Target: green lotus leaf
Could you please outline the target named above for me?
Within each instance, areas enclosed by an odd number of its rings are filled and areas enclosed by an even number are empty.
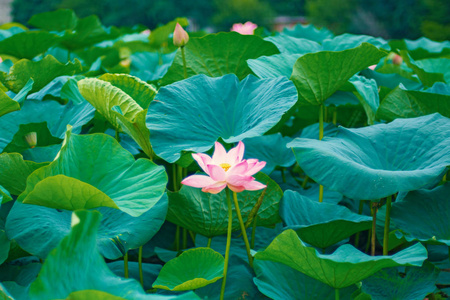
[[[217,139],[221,138],[229,144],[243,139],[261,135],[270,129],[281,119],[282,115],[294,105],[297,99],[297,93],[293,84],[287,79],[283,77],[272,79],[258,79],[252,75],[240,82],[234,73],[218,78],[211,78],[204,75],[199,75],[173,84],[160,89],[154,101],[150,105],[146,122],[151,134],[151,143],[156,154],[168,162],[175,162],[181,157],[180,151],[186,151],[203,152],[209,150]]]
[[[49,31],[55,31],[72,30],[77,26],[78,19],[73,10],[67,9],[60,9],[58,10],[49,12],[45,12],[33,15],[28,22],[29,25]]]
[[[265,161],[266,165],[262,171],[267,174],[269,174],[274,170],[276,166],[285,167],[291,167],[296,161],[292,151],[285,145],[293,139],[288,137],[284,137],[279,133],[277,134],[260,136],[246,139],[243,141],[246,147],[245,154],[245,158],[256,158],[260,161]]]
[[[324,39],[330,39],[334,37],[333,33],[325,27],[320,29],[316,28],[313,24],[304,25],[298,24],[291,28],[284,28],[281,34],[284,34],[299,38],[303,38],[321,43]]]
[[[293,230],[288,229],[282,233],[262,252],[258,252],[255,256],[255,260],[267,260],[282,263],[315,279],[320,281],[336,289],[344,288],[356,283],[372,275],[378,271],[385,268],[399,266],[421,266],[425,259],[427,259],[427,250],[419,243],[391,256],[370,256],[365,254],[348,244],[341,246],[333,253],[328,255],[320,254],[313,247],[306,247]]]
[[[325,137],[322,141],[298,138],[286,146],[293,148],[298,163],[307,175],[330,190],[338,191],[351,199],[366,200],[378,199],[392,195],[398,192],[405,192],[418,189],[436,183],[440,180],[450,164],[450,119],[437,114],[433,114],[421,117],[408,119],[398,119],[388,124],[380,124],[357,129],[348,129],[339,127],[337,137],[329,138]],[[334,180],[337,178],[345,178],[345,180]]]
[[[431,73],[438,73],[443,74],[444,78],[444,81],[450,84],[450,59],[448,58],[431,58],[427,59],[417,60],[413,63],[419,68],[420,68],[426,72]]]
[[[7,233],[11,240],[14,239],[20,246],[23,249],[29,253],[44,259],[52,249],[56,247],[62,238],[66,236],[69,232],[72,212],[67,210],[55,209],[37,205],[24,204],[17,201],[14,205],[7,219],[6,226]],[[138,217],[133,217],[119,210],[107,207],[96,208],[103,216],[97,235],[97,245],[101,254],[108,259],[117,259],[123,256],[128,250],[137,248],[143,245],[151,239],[160,228],[166,217],[168,204],[167,196],[164,196],[149,210]]]
[[[380,105],[378,89],[377,82],[373,79],[368,79],[362,76],[354,75],[349,81],[349,82],[357,92],[353,92],[357,97],[361,105],[362,105],[367,116],[367,122],[369,125],[373,125],[375,121],[375,116]]]
[[[0,151],[22,151],[30,147],[24,140],[24,136],[30,132],[36,132],[38,146],[46,146],[60,142],[60,138],[64,138],[67,125],[71,124],[73,127],[72,132],[79,133],[82,127],[94,117],[94,109],[89,103],[85,102],[75,105],[71,102],[65,105],[62,105],[55,101],[44,101],[28,100],[24,102],[21,110],[10,113],[0,118]]]
[[[5,153],[0,155],[0,185],[4,187],[7,191],[13,195],[19,195],[25,190],[27,177],[36,170],[44,166],[48,165],[48,163],[37,163],[30,161],[24,161],[22,155],[15,153]]]
[[[114,77],[114,75],[107,75],[103,78],[113,81],[117,86],[124,87],[123,90],[109,82],[92,78],[79,81],[78,85],[81,95],[99,111],[116,129],[121,129],[133,138],[149,157],[153,158],[153,151],[150,142],[150,133],[145,122],[147,110],[142,108],[146,106],[151,101],[154,94],[154,89],[149,85],[136,78],[126,75],[122,75]],[[135,96],[140,101],[132,99],[131,95]],[[116,82],[121,81],[121,83]]]
[[[169,209],[167,219],[171,222],[208,237],[211,237],[227,233],[227,219],[228,217],[225,190],[217,194],[204,193],[200,189],[187,186],[182,186],[181,191],[173,193],[168,191],[169,201]],[[257,224],[260,226],[270,226],[279,222],[278,208],[278,204],[282,196],[282,191],[278,185],[266,175],[261,172],[255,175],[256,180],[268,186],[263,198],[262,203],[258,211],[258,217]],[[243,220],[246,222],[252,209],[255,205],[264,190],[259,191],[244,191],[237,194]],[[240,227],[236,216],[233,220],[233,229],[237,231]],[[235,214],[235,210],[233,206],[233,214]]]
[[[34,173],[28,178],[26,191],[17,198],[20,202],[45,206],[52,208],[72,210],[94,208],[103,206],[117,208],[135,217],[139,216],[154,206],[163,195],[167,181],[167,175],[162,167],[158,166],[146,159],[135,160],[131,153],[123,149],[115,139],[105,134],[75,135],[68,130],[64,144],[57,158],[48,166]]]
[[[200,38],[191,38],[188,43],[184,48],[187,67],[187,77],[203,74],[213,77],[218,77],[232,73],[242,80],[248,75],[252,73],[246,62],[247,59],[254,59],[264,55],[268,56],[279,53],[277,47],[271,43],[253,35],[242,35],[236,32],[224,32],[216,34],[210,34]],[[167,73],[162,80],[163,85],[170,84],[180,80],[185,79],[183,63],[180,49],[176,55],[172,64]]]
[[[378,86],[382,87],[386,87],[390,89],[394,89],[401,84],[407,88],[411,90],[415,90],[423,88],[422,84],[417,78],[413,78],[409,79],[402,76],[396,73],[385,74],[369,69],[365,69],[360,72],[360,74],[369,79],[374,79],[377,83]]]
[[[393,299],[398,300],[410,300],[415,299],[420,300],[425,298],[430,293],[434,292],[436,289],[436,283],[439,273],[439,269],[429,262],[425,262],[421,268],[415,267],[406,267],[404,274],[400,274],[397,268],[390,268],[382,270],[367,278],[362,283],[362,291],[370,295],[372,300],[389,300]]]
[[[450,192],[450,182],[440,186],[432,190],[418,190],[410,192],[400,201],[393,202],[391,213],[391,229],[401,229],[395,233],[398,239],[404,237],[408,241],[418,240],[423,242],[435,244],[435,243],[444,244],[450,247],[450,205],[447,200]]]
[[[450,94],[444,94],[432,93],[427,90],[423,91],[412,91],[403,89],[399,87],[391,91],[383,100],[377,112],[377,118],[389,121],[399,118],[409,118],[422,116],[438,112],[442,115],[450,118]]]
[[[283,53],[270,56],[263,56],[256,59],[251,59],[247,60],[248,65],[256,75],[260,78],[274,78],[282,76],[289,78],[291,77],[294,64],[301,55],[299,54],[290,54]]]
[[[50,55],[46,55],[41,61],[32,61],[25,59],[23,59],[14,64],[9,73],[5,78],[4,82],[7,87],[14,92],[17,93],[26,85],[30,78],[34,79],[34,84],[31,92],[36,92],[43,88],[55,78],[64,75],[73,75],[80,72],[82,69],[81,63],[76,58],[73,63],[69,62],[65,64],[60,63],[57,59]]]
[[[14,199],[11,198],[11,195],[8,190],[0,185],[0,207],[2,203],[5,203],[10,201]]]
[[[26,32],[19,33],[0,41],[0,53],[10,55],[20,59],[20,58],[31,59],[44,52],[57,43],[60,38],[58,35],[49,32],[43,31],[24,31]]]
[[[322,46],[318,43],[308,39],[303,38],[299,38],[288,35],[282,34],[278,34],[278,35],[266,37],[265,40],[271,42],[276,45],[282,54],[296,54],[298,55],[317,52],[323,50]]]
[[[97,212],[81,211],[73,212],[71,231],[48,256],[37,279],[31,284],[29,296],[31,300],[38,299],[65,299],[73,292],[87,290],[96,290],[105,292],[126,299],[170,299],[173,297],[146,295],[139,283],[133,279],[126,279],[118,277],[110,271],[102,256],[99,253],[97,249],[96,235],[100,222],[101,214]],[[196,297],[191,294],[190,297]]]
[[[175,291],[194,290],[215,282],[223,277],[224,265],[224,257],[217,252],[209,248],[196,248],[185,251],[178,257],[171,260],[164,265],[158,277],[152,287]]]
[[[26,99],[28,92],[32,89],[34,82],[31,78],[24,87],[11,99],[5,92],[0,89],[0,117],[8,113],[15,111],[20,110],[20,104]]]
[[[392,49],[407,50],[413,59],[418,60],[427,58],[438,57],[444,57],[450,53],[450,41],[446,41],[440,42],[433,41],[425,37],[421,37],[420,39],[414,40],[405,39],[401,40],[390,40],[389,43]]]
[[[299,58],[295,64],[291,78],[297,88],[299,95],[299,103],[305,105],[309,104],[316,105],[320,105],[335,92],[356,73],[378,62],[382,57],[386,56],[387,52],[367,43],[363,43],[356,48],[335,52],[327,51],[323,51],[315,53],[306,54]]]
[[[445,68],[448,68],[450,59],[442,59],[442,61],[439,59],[443,65],[444,70],[441,70],[441,67],[436,67],[435,63],[430,67],[430,63],[421,63],[421,61],[416,61],[412,59],[406,51],[401,51],[402,57],[405,62],[417,75],[424,86],[429,86],[429,87],[433,86],[437,82],[446,82],[445,78],[443,73],[446,71]]]
[[[83,290],[81,291],[76,291],[71,293],[67,296],[66,300],[124,300],[125,298],[115,296],[111,294],[102,291],[94,290]]]
[[[382,38],[376,38],[371,36],[365,35],[357,35],[346,33],[335,37],[331,39],[327,39],[322,42],[323,50],[332,51],[340,51],[352,48],[359,46],[363,43],[368,43],[373,45],[380,49],[390,50],[390,47],[386,40]]]
[[[260,291],[265,295],[271,299],[278,300],[292,299],[293,300],[315,300],[319,299],[324,300],[335,300],[335,290],[327,285],[298,271],[283,264],[275,262],[262,260],[254,260],[254,266],[256,277],[254,281]],[[340,291],[340,299],[351,299],[352,293],[356,290],[356,286],[351,286]]]
[[[127,94],[143,109],[147,109],[157,92],[155,88],[151,85],[150,85],[136,77],[126,74],[108,74],[108,73],[103,75],[98,79],[109,82],[114,86],[120,89]]]
[[[283,198],[280,204],[280,215],[284,223],[289,228],[295,230],[302,241],[319,248],[325,249],[354,234],[361,231],[370,229],[372,225],[372,217],[357,214],[352,212],[346,207],[331,203],[320,203],[293,191],[288,190],[284,194]]]

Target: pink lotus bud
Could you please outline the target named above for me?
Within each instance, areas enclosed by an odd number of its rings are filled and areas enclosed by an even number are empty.
[[[4,62],[3,61],[1,57],[0,58],[0,63]]]
[[[372,65],[368,67],[369,69],[374,70],[375,70],[375,69],[377,65]]]
[[[179,23],[177,23],[173,34],[173,44],[177,47],[181,47],[185,46],[188,42],[189,40],[189,36],[188,34],[182,27]]]
[[[403,61],[402,57],[400,55],[396,54],[395,55],[392,60],[393,64],[397,65],[401,65]]]
[[[131,63],[131,61],[128,57],[127,59],[120,61],[120,65],[126,68],[130,67]]]
[[[230,31],[234,31],[239,33],[243,35],[252,35],[254,34],[254,30],[258,27],[257,25],[249,21],[248,20],[245,24],[239,23],[233,24],[233,26]]]
[[[24,137],[26,141],[30,147],[30,148],[34,148],[37,144],[37,133],[35,132],[31,132],[27,134]]]
[[[143,34],[150,35],[151,31],[150,29],[147,29],[141,32],[141,34]]]

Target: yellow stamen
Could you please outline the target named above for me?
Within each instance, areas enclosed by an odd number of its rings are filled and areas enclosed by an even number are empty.
[[[221,166],[219,167],[221,167],[225,170],[223,171],[228,171],[230,169],[231,165],[227,163],[223,163],[219,165]]]

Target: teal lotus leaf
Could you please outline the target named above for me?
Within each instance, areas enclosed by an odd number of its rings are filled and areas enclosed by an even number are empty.
[[[357,214],[352,212],[346,207],[331,203],[320,203],[293,191],[288,190],[284,194],[282,201],[280,203],[280,215],[287,228],[294,229],[302,241],[319,248],[325,249],[354,234],[361,231],[371,229],[372,217]]]
[[[402,201],[397,201],[393,204],[391,212],[391,229],[401,229],[395,233],[398,238],[404,237],[407,241],[418,240],[424,242],[433,244],[438,243],[450,246],[450,203],[447,201],[450,194],[450,182],[430,190],[418,190],[409,192]]]
[[[409,119],[398,119],[388,124],[380,124],[358,129],[347,129],[340,126],[337,136],[332,138],[325,138],[321,141],[297,138],[286,146],[294,149],[297,161],[306,174],[319,183],[331,190],[337,191],[352,199],[366,200],[379,199],[400,192],[415,190],[439,181],[450,164],[450,119],[437,114]]]
[[[205,193],[200,189],[187,186],[182,186],[179,192],[168,192],[169,200],[169,208],[167,220],[171,222],[205,236],[210,237],[226,234],[227,230],[227,222],[228,215],[226,201],[226,194],[225,190],[217,194]],[[265,174],[260,172],[254,176],[256,180],[268,186],[263,196],[261,206],[259,207],[257,224],[260,226],[270,226],[279,222],[278,207],[279,202],[282,196],[282,190],[278,185]],[[247,222],[252,211],[262,194],[263,190],[257,191],[244,191],[236,194],[240,207],[243,220]],[[240,229],[237,217],[233,219],[233,229],[236,230]],[[235,211],[233,206],[233,215]]]
[[[393,49],[407,50],[413,59],[418,60],[435,57],[444,57],[450,53],[450,41],[437,42],[429,39],[425,37],[421,37],[420,39],[414,40],[405,39],[401,40],[393,40],[389,41],[389,43]]]
[[[412,59],[408,53],[404,51],[401,52],[404,61],[417,75],[424,86],[429,86],[429,87],[433,86],[437,82],[445,82],[445,78],[442,70],[440,66],[435,69],[431,69],[434,67],[429,67],[430,63],[426,63],[424,64],[420,61],[416,61]],[[444,68],[449,65],[450,59],[443,59],[442,61]]]
[[[379,107],[380,103],[377,82],[373,79],[368,79],[362,76],[354,75],[349,81],[356,91],[355,93],[357,97],[364,109],[366,113],[367,117],[367,123],[372,126],[375,122],[375,116]]]
[[[267,174],[269,174],[274,170],[276,166],[285,167],[291,167],[295,162],[295,157],[291,149],[287,148],[286,146],[288,142],[292,141],[292,138],[284,137],[279,133],[278,134],[259,136],[261,137],[248,138],[243,141],[246,147],[244,157],[248,159],[255,158],[261,161],[265,161],[266,165],[262,171]]]
[[[69,76],[61,76],[54,79],[44,87],[40,90],[28,96],[27,99],[42,100],[47,99],[45,98],[55,99],[60,98],[61,94],[61,90],[62,88],[67,82],[71,77]]]
[[[71,217],[72,211],[49,208],[43,206],[26,204],[16,202],[7,217],[6,228],[8,236],[16,241],[20,247],[29,253],[44,259],[48,254],[70,231]],[[109,259],[117,259],[123,256],[128,250],[137,248],[143,245],[151,239],[160,228],[165,219],[168,205],[167,197],[165,195],[148,211],[138,217],[133,217],[119,210],[107,207],[103,207],[96,209],[102,213],[103,217],[98,230],[97,237],[97,245],[100,252],[103,256]]]
[[[223,277],[224,263],[224,257],[219,253],[209,248],[196,248],[185,251],[179,256],[171,260],[164,265],[158,277],[152,286],[155,288],[177,291],[192,290],[203,287],[218,280]]]
[[[436,90],[431,88],[427,90],[421,91],[406,90],[402,87],[398,87],[391,91],[383,100],[377,112],[377,118],[389,121],[399,118],[408,118],[417,117],[434,113],[439,113],[444,116],[450,118],[450,93],[442,93],[438,91],[439,87],[450,86],[438,82],[432,87],[436,87]]]
[[[324,254],[319,254],[313,247],[306,247],[293,230],[288,229],[275,238],[269,246],[263,252],[258,252],[255,256],[255,260],[267,260],[282,263],[326,284],[333,288],[340,289],[350,286],[372,275],[378,271],[384,268],[399,266],[421,266],[427,257],[427,252],[424,246],[419,243],[400,252],[392,256],[370,256],[365,254],[348,244],[341,246],[333,253],[328,255]]]
[[[240,82],[235,75],[231,74],[218,78],[210,78],[204,75],[199,75],[173,84],[160,89],[155,99],[151,104],[148,112],[146,122],[151,134],[151,143],[156,154],[168,162],[175,162],[181,157],[180,151],[203,152],[209,150],[217,139],[221,138],[228,143],[233,143],[243,139],[261,135],[270,129],[281,119],[282,115],[292,107],[297,100],[297,93],[293,84],[287,79],[283,77],[272,79],[258,79],[253,76],[249,76]]]
[[[303,105],[320,105],[334,93],[356,73],[376,63],[387,54],[385,50],[380,50],[376,47],[368,43],[363,43],[355,48],[335,52],[331,51],[324,51],[306,54],[300,57],[295,64],[291,78],[297,88],[299,95],[299,103]]]
[[[274,78],[282,76],[289,78],[291,77],[294,64],[301,55],[299,54],[292,54],[283,53],[270,56],[263,56],[259,58],[255,59],[249,59],[247,62],[249,66],[256,75],[260,78]]]
[[[373,45],[380,49],[390,50],[390,47],[386,40],[382,38],[376,38],[371,36],[365,35],[356,35],[346,33],[335,37],[331,39],[327,39],[322,42],[323,49],[330,51],[340,51],[348,49],[357,47],[363,43],[368,43]]]
[[[31,300],[38,299],[64,299],[73,292],[85,290],[96,290],[105,292],[126,299],[169,299],[177,297],[146,295],[139,282],[133,279],[126,279],[118,277],[109,269],[103,258],[97,250],[96,239],[97,230],[100,222],[101,214],[97,212],[81,211],[73,212],[71,231],[48,256],[37,279],[31,284],[29,296]]]
[[[142,263],[143,274],[144,286],[144,290],[152,289],[153,284],[161,270],[162,266],[161,264]],[[108,263],[109,269],[114,272],[117,276],[124,277],[124,262],[121,260]],[[134,279],[138,281],[140,280],[139,269],[139,262],[129,261],[128,263],[129,277]]]
[[[168,69],[172,63],[174,59],[176,52],[168,54],[163,54],[148,52],[139,52],[133,53],[130,57],[131,62],[130,69],[130,75],[135,76],[139,78],[144,81],[154,81],[162,78],[166,74]],[[160,65],[160,58],[162,62]]]
[[[34,161],[35,162],[39,163],[46,162],[50,162],[54,160],[61,149],[62,144],[57,144],[49,146],[41,147],[30,148],[22,152],[22,153],[24,160]]]
[[[386,87],[390,89],[394,89],[401,84],[407,88],[413,90],[420,89],[424,86],[416,79],[412,80],[404,77],[396,73],[392,73],[386,74],[382,73],[369,69],[365,69],[359,73],[369,79],[373,79],[376,81],[378,86],[382,87]]]
[[[324,300],[335,300],[335,290],[327,285],[300,272],[281,263],[262,260],[255,260],[254,265],[256,275],[254,281],[260,291],[269,298],[276,300],[283,300],[287,299],[298,300],[315,300],[319,299]],[[356,286],[352,286],[340,290],[340,299],[347,300],[351,299],[352,293],[356,290]]]
[[[343,195],[337,192],[326,189],[324,189],[323,192],[323,202],[326,203],[338,204],[339,203],[344,199]],[[320,186],[317,184],[313,184],[307,189],[299,189],[295,191],[301,194],[301,195],[313,200],[318,200],[319,198]]]
[[[223,32],[215,34],[211,34],[198,38],[191,38],[188,44],[184,47],[186,63],[186,77],[184,74],[184,69],[182,56],[180,50],[178,50],[173,62],[167,73],[162,79],[162,84],[165,85],[173,83],[198,74],[204,74],[213,77],[219,77],[230,73],[234,74],[241,80],[252,73],[246,62],[247,59],[254,59],[264,55],[268,56],[280,53],[275,45],[256,36],[252,35],[242,35],[236,32]]]
[[[291,28],[284,28],[281,34],[284,34],[299,38],[303,38],[321,43],[324,39],[330,39],[334,37],[334,35],[331,31],[324,27],[320,29],[316,28],[314,25],[310,24],[306,25],[299,24]]]
[[[8,202],[12,200],[11,195],[8,190],[0,185],[0,207],[2,203],[4,203]]]
[[[105,207],[117,208],[135,217],[140,216],[154,206],[163,195],[167,181],[167,175],[162,167],[156,165],[148,159],[139,159],[135,161],[134,157],[127,151],[113,138],[105,134],[75,135],[68,130],[63,146],[57,159],[49,165],[28,177],[26,190],[17,198],[20,202],[45,206],[52,208],[69,210],[86,209],[107,206]]]
[[[439,273],[439,269],[429,262],[425,262],[421,268],[415,267],[407,267],[403,275],[395,268],[387,268],[376,273],[362,282],[362,291],[370,295],[373,300],[389,300],[393,299],[400,300],[411,300],[415,299],[420,300],[425,298],[430,293],[434,292],[436,289],[436,283]]]
[[[282,34],[277,34],[279,35],[271,36],[264,39],[267,41],[269,41],[276,45],[282,54],[303,54],[317,52],[323,50],[322,46],[318,43],[309,39],[293,37],[293,36]]]

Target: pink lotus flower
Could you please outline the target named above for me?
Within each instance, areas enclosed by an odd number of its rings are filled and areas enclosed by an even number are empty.
[[[199,165],[208,175],[192,175],[184,179],[181,183],[193,187],[202,188],[202,191],[214,194],[218,193],[228,186],[233,192],[241,192],[244,190],[260,190],[267,186],[256,181],[253,175],[261,170],[266,164],[266,162],[260,162],[256,159],[243,160],[244,148],[244,144],[241,142],[227,153],[225,149],[220,143],[215,142],[215,150],[212,157],[202,153],[192,154],[193,157]]]
[[[0,58],[0,63],[4,62],[3,61],[1,57]]]
[[[237,23],[232,25],[231,31],[234,31],[239,33],[243,35],[252,35],[254,34],[254,30],[258,27],[257,25],[249,21],[247,21],[247,22],[243,24],[241,23]]]

